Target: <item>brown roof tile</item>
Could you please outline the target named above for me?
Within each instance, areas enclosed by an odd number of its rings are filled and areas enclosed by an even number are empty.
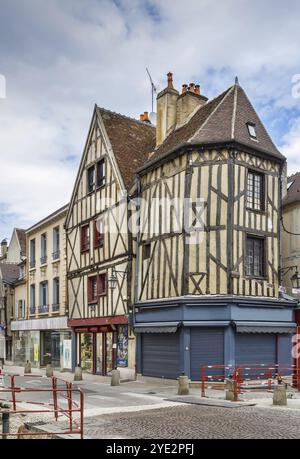
[[[97,108],[103,122],[114,152],[125,185],[128,190],[133,183],[135,173],[147,160],[150,153],[155,149],[156,135],[156,131],[154,126],[110,111],[103,108]]]
[[[3,280],[5,282],[12,284],[18,280],[20,274],[20,270],[18,266],[14,264],[4,263],[0,263],[0,268]]]
[[[165,140],[162,145],[157,148],[151,158],[150,163],[185,145],[229,142],[234,141],[264,152],[279,159],[284,159],[284,157],[278,150],[272,141],[260,119],[242,88],[236,84],[211,101],[199,108],[197,111],[185,125],[172,132]],[[257,140],[253,140],[250,136],[247,127],[247,123],[251,123],[255,124],[257,136]]]
[[[288,178],[287,182],[289,186],[288,189],[287,194],[283,200],[283,205],[285,206],[294,203],[300,202],[300,172],[298,172]]]

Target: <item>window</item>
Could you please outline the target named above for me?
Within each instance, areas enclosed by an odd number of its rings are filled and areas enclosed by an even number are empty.
[[[36,310],[36,297],[35,286],[33,283],[30,287],[30,314],[33,315],[35,314]]]
[[[81,228],[81,252],[85,252],[89,251],[90,245],[90,229],[89,225],[86,225]]]
[[[261,211],[264,210],[264,204],[265,200],[264,191],[264,175],[262,174],[251,171],[248,171],[247,190],[247,206],[249,209]]]
[[[16,303],[16,307],[15,316],[16,320],[21,319],[25,319],[25,300],[18,300]]]
[[[41,264],[45,264],[47,261],[47,234],[45,233],[41,235]]]
[[[102,296],[106,295],[107,285],[107,276],[106,274],[102,274],[98,276],[97,289],[98,296]]]
[[[146,260],[150,258],[151,252],[151,244],[148,243],[143,246],[143,260]]]
[[[53,300],[52,311],[54,312],[58,312],[60,308],[60,282],[59,278],[55,278],[53,281]]]
[[[95,167],[93,166],[89,168],[88,167],[87,173],[87,177],[88,193],[90,193],[94,191],[95,187]]]
[[[107,275],[105,274],[101,274],[101,275],[89,277],[88,282],[88,302],[89,304],[93,304],[97,303],[98,299],[99,296],[103,296],[106,295],[107,287]]]
[[[59,259],[60,255],[60,231],[59,227],[57,227],[53,229],[53,260],[55,260]]]
[[[253,277],[264,277],[265,273],[265,240],[261,238],[248,236],[246,246],[246,275]]]
[[[36,243],[35,239],[32,239],[30,242],[30,268],[34,268],[36,265]]]
[[[103,246],[104,242],[104,235],[103,222],[100,220],[96,220],[94,223],[94,248],[98,248]]]
[[[256,127],[255,124],[251,123],[247,123],[247,126],[250,137],[254,139],[257,139]]]
[[[105,185],[105,160],[103,159],[97,163],[96,170],[97,168],[97,188],[99,188]]]
[[[97,276],[93,276],[88,279],[88,302],[89,304],[93,304],[97,302]]]
[[[40,313],[44,313],[48,312],[49,309],[48,304],[48,283],[47,281],[40,283],[40,304],[39,311]]]

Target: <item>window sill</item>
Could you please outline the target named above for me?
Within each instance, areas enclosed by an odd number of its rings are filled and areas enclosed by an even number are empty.
[[[246,274],[245,279],[247,280],[251,280],[264,281],[268,281],[268,278],[264,277],[254,276],[247,276]]]
[[[267,215],[267,214],[266,210],[261,210],[253,209],[249,207],[246,207],[246,209],[247,211],[262,215]]]
[[[85,254],[89,252],[90,250],[90,248],[86,248],[88,249],[83,249],[81,250],[81,254]]]
[[[96,187],[96,191],[101,190],[99,189],[105,188],[106,184],[105,182],[104,184],[97,186]]]

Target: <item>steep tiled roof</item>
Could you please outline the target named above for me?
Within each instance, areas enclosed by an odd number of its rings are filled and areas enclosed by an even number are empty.
[[[131,118],[109,111],[103,108],[97,108],[100,115],[111,144],[117,162],[125,185],[127,189],[132,185],[136,170],[140,168],[147,160],[150,153],[155,149],[156,135],[156,131],[153,125],[141,122]]]
[[[18,280],[19,278],[20,271],[18,266],[14,264],[4,263],[0,263],[0,268],[2,276],[3,281],[12,284]]]
[[[298,202],[300,202],[300,172],[297,173],[289,177],[287,182],[288,184],[288,189],[287,194],[283,200],[283,204],[284,206],[290,204]]]
[[[152,162],[159,158],[180,147],[187,145],[230,142],[234,141],[261,151],[278,159],[284,159],[284,157],[278,150],[272,141],[260,119],[242,88],[236,84],[211,101],[199,108],[196,112],[185,125],[172,132],[156,150],[152,156],[150,162]],[[257,139],[252,139],[249,134],[248,130],[247,123],[255,124]]]
[[[25,257],[26,251],[26,235],[25,230],[16,228],[16,232],[19,242],[21,248],[21,252]]]

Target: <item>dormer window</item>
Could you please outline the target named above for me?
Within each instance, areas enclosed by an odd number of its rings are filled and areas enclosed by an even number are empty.
[[[252,139],[257,139],[256,127],[255,124],[251,123],[247,123],[247,126],[249,134]]]

